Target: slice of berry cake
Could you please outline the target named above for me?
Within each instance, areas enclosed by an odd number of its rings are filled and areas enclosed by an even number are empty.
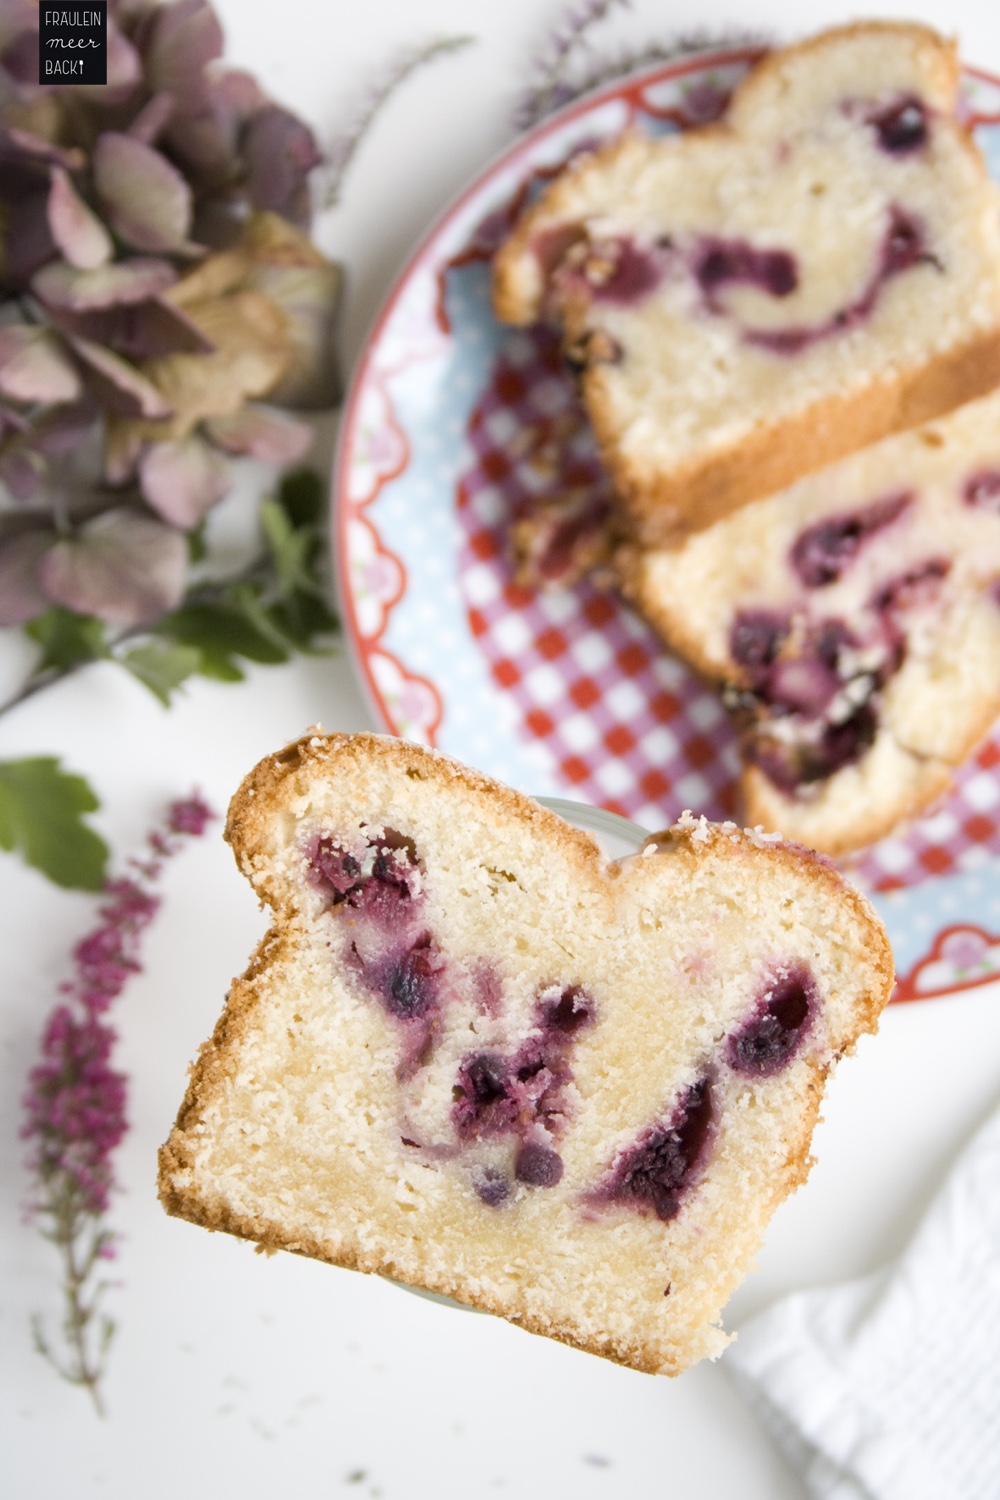
[[[175,1128],[161,1155],[160,1194],[168,1211],[204,1225],[428,1289],[641,1370],[674,1374],[728,1342],[717,1320],[729,1295],[750,1267],[773,1209],[808,1173],[810,1141],[828,1069],[877,1020],[892,983],[892,959],[878,919],[826,860],[774,838],[685,818],[634,856],[609,864],[592,839],[529,799],[422,747],[371,735],[314,734],[259,764],[233,800],[227,832],[241,867],[276,919],[201,1054]]]
[[[1000,712],[1000,394],[994,393],[926,426],[888,439],[731,516],[674,549],[624,549],[618,558],[624,591],[672,647],[724,690],[724,697],[744,728],[744,816],[829,853],[849,851],[882,837],[941,793]]]
[[[562,323],[566,357],[580,370],[584,401],[628,521],[641,543],[664,545],[877,439],[940,415],[1000,384],[1000,194],[955,112],[958,70],[954,46],[920,25],[864,22],[828,32],[767,57],[742,81],[722,121],[677,136],[649,138],[634,132],[574,161],[525,213],[495,260],[494,302],[500,320],[523,325],[546,318]]]

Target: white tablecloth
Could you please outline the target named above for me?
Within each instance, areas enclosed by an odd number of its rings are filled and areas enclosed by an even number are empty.
[[[287,1256],[257,1258],[247,1246],[166,1218],[154,1199],[155,1154],[182,1095],[187,1064],[216,1017],[231,976],[242,968],[264,922],[216,831],[174,860],[165,884],[166,903],[145,947],[146,967],[118,1003],[122,1063],[132,1079],[131,1130],[119,1157],[123,1188],[112,1217],[125,1236],[108,1305],[119,1323],[107,1385],[110,1418],[98,1422],[81,1393],[60,1383],[32,1349],[28,1321],[34,1309],[57,1317],[54,1256],[20,1217],[25,1185],[18,1102],[42,1021],[66,972],[70,947],[94,920],[91,898],[57,891],[11,857],[0,855],[5,940],[0,949],[0,1166],[3,1208],[0,1223],[0,1490],[12,1500],[265,1497],[278,1493],[481,1500],[498,1492],[532,1500],[550,1496],[802,1500],[802,1486],[717,1366],[701,1366],[674,1383],[633,1374],[490,1320],[437,1308],[379,1281]],[[464,181],[509,140],[510,110],[553,13],[537,0],[344,3],[340,0],[219,0],[231,62],[249,67],[329,138],[394,48],[439,34],[476,33],[479,45],[433,65],[393,101],[357,160],[343,207],[319,223],[320,243],[349,267],[342,345],[349,365],[405,251]],[[1000,994],[992,988],[894,1011],[836,1078],[814,1146],[819,1163],[808,1186],[776,1215],[758,1271],[729,1308],[732,1327],[781,1293],[866,1272],[902,1248],[937,1177],[1000,1091]],[[136,848],[166,801],[196,785],[220,809],[254,760],[317,720],[329,728],[373,727],[345,656],[252,671],[242,687],[196,681],[169,713],[115,668],[98,665],[0,720],[0,756],[53,753],[90,779],[105,805],[95,821],[123,857]],[[966,57],[1000,73],[1000,11],[975,0],[929,0],[919,7],[882,3],[879,10],[959,29]],[[664,8],[636,0],[632,33],[725,24],[734,13],[727,0]],[[838,5],[766,0],[740,20],[787,34],[847,17]],[[13,670],[18,643],[6,642],[0,660]]]

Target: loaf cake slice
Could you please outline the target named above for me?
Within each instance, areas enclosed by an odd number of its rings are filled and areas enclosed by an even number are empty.
[[[617,558],[623,589],[673,649],[717,685],[744,728],[744,814],[749,819],[833,854],[852,850],[883,836],[940,794],[1000,713],[1000,393],[993,393],[932,424],[890,438],[716,523],[677,549],[624,549]]]
[[[767,56],[739,86],[722,121],[677,136],[651,139],[634,132],[574,161],[524,214],[495,259],[494,302],[499,319],[521,325],[552,318],[563,327],[565,355],[580,370],[584,401],[629,525],[642,544],[667,544],[871,442],[940,415],[1000,384],[1000,194],[955,112],[958,68],[954,46],[920,25],[860,22]]]
[[[432,751],[384,737],[314,734],[260,763],[233,799],[227,831],[240,867],[276,917],[245,976],[234,984],[213,1037],[202,1049],[174,1130],[161,1153],[160,1192],[166,1210],[206,1226],[434,1291],[644,1371],[674,1373],[725,1346],[721,1308],[750,1266],[772,1210],[805,1176],[826,1073],[863,1030],[873,1030],[892,983],[891,955],[878,919],[826,860],[778,840],[686,817],[634,856],[609,865],[592,839],[534,802]]]

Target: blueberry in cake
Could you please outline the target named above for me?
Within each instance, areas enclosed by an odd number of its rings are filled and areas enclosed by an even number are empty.
[[[168,1211],[203,1225],[431,1290],[641,1370],[671,1374],[725,1347],[721,1308],[751,1265],[771,1213],[808,1173],[810,1139],[828,1070],[864,1031],[873,1031],[893,981],[885,933],[867,904],[824,859],[776,838],[685,818],[634,856],[609,864],[591,838],[530,800],[430,750],[373,735],[313,735],[260,763],[234,798],[227,831],[240,867],[276,918],[198,1060],[174,1130],[161,1153],[160,1194]]]
[[[940,415],[1000,384],[1000,196],[956,113],[958,67],[954,45],[919,25],[862,23],[829,31],[765,58],[739,86],[723,119],[680,136],[649,138],[634,132],[574,161],[525,213],[495,260],[494,303],[500,320],[521,325],[549,318],[562,326],[566,356],[580,372],[583,398],[627,521],[642,544],[667,544],[872,442]]]
[[[1000,713],[1000,394],[992,394],[924,427],[891,438],[723,519],[674,550],[623,548],[618,560],[624,591],[675,650],[716,683],[744,729],[744,816],[829,853],[843,853],[883,836],[937,797]]]

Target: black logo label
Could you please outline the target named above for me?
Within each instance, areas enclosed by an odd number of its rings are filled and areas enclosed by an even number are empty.
[[[43,84],[107,84],[107,0],[91,0],[86,4],[59,4],[52,0],[41,0],[39,7],[39,82]]]

